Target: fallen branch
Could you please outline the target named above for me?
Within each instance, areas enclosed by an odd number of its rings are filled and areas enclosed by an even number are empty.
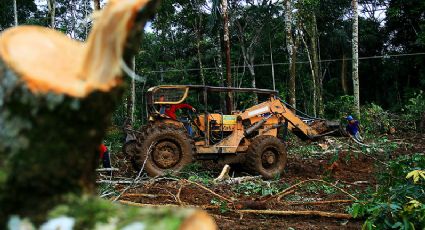
[[[279,197],[277,199],[279,202],[283,196],[287,195],[286,193],[291,190],[293,190],[301,185],[305,183],[314,181],[323,183],[333,187],[339,190],[350,197],[355,200],[359,200],[357,198],[352,195],[341,188],[338,187],[328,182],[318,179],[309,179],[300,182],[294,185],[293,185],[279,193],[275,195],[275,196]]]
[[[183,182],[180,186],[180,187],[177,194],[176,195],[176,199],[179,204],[182,205],[183,203],[180,198],[180,195],[184,185],[184,184]]]
[[[142,207],[147,207],[160,208],[165,207],[180,208],[180,207],[184,208],[188,208],[207,209],[218,209],[221,207],[214,205],[203,205],[199,206],[193,205],[185,205],[167,204],[150,204],[138,203],[130,201],[124,200],[118,200],[119,203],[131,206]]]
[[[223,200],[224,200],[230,203],[233,203],[232,199],[224,197],[224,196],[218,194],[202,185],[198,183],[184,179],[183,181],[193,184],[207,191]]]
[[[98,172],[104,172],[107,171],[105,172],[115,171],[119,171],[119,169],[117,168],[99,168],[95,170]]]
[[[223,168],[219,176],[213,180],[214,183],[221,182],[221,181],[226,180],[230,178],[229,174],[230,168],[230,166],[226,164]]]
[[[145,197],[150,198],[167,197],[172,197],[171,195],[167,194],[137,194],[131,193],[129,194],[124,194],[120,197],[126,197],[130,198],[135,197]]]
[[[349,214],[341,213],[336,213],[320,211],[311,210],[305,211],[291,211],[271,210],[238,210],[236,212],[242,215],[245,214],[262,214],[275,215],[288,216],[292,215],[311,216],[317,216],[334,218],[341,219],[350,219],[353,217]]]
[[[343,203],[351,203],[354,201],[352,200],[329,200],[325,201],[321,201],[305,202],[287,202],[283,204],[291,206],[306,205],[321,205],[326,204]]]
[[[261,176],[242,176],[244,177],[229,178],[228,180],[222,181],[226,184],[230,184],[228,185],[234,184],[238,184],[245,183],[245,182],[258,180],[262,178]]]
[[[112,184],[140,184],[145,183],[144,181],[140,181],[126,180],[97,180],[96,183],[99,184],[103,183]]]

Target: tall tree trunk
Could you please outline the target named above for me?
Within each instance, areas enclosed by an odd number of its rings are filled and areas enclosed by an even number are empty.
[[[317,92],[316,94],[317,84],[316,77],[311,56],[308,45],[306,43],[303,35],[301,35],[301,38],[303,42],[307,52],[307,56],[308,56],[311,73],[312,78],[313,90],[313,94],[312,92],[313,97],[312,101],[313,103],[313,107],[312,105],[313,111],[313,115],[315,116],[317,115],[316,106],[316,100]]]
[[[51,28],[55,29],[55,19],[56,1],[54,0],[48,0],[48,6],[50,17],[50,24]]]
[[[358,1],[356,0],[352,0],[353,14],[353,25],[352,46],[353,59],[352,64],[352,76],[353,86],[354,96],[355,112],[358,118],[360,117],[360,99],[359,88],[358,61]]]
[[[101,9],[100,4],[100,0],[93,0],[94,6],[94,10],[100,10]]]
[[[227,0],[222,0],[222,6],[224,29],[224,37],[223,35],[224,41],[225,50],[226,62],[226,75],[227,87],[232,87],[231,69],[230,56],[230,43],[229,30],[228,9],[228,4]],[[226,97],[226,101],[227,113],[231,113],[233,109],[233,95],[230,91]]]
[[[200,35],[197,35],[197,49],[198,61],[200,70],[200,74],[203,86],[204,85],[206,85],[205,79],[203,71],[203,66],[201,53],[200,46]]]
[[[348,94],[348,89],[346,75],[346,57],[344,53],[342,57],[341,74],[341,86],[343,90],[345,96],[346,95]]]
[[[323,117],[324,113],[323,94],[322,93],[322,78],[321,74],[319,70],[319,62],[318,47],[317,43],[318,39],[317,24],[317,22],[315,14],[313,14],[312,30],[312,34],[310,38],[311,48],[312,46],[312,52],[313,66],[315,78],[315,85],[316,89],[315,89],[317,104],[316,102],[318,109],[317,107],[318,115]]]
[[[84,17],[86,21],[87,19],[88,13],[88,9],[87,4],[88,6],[88,0],[84,0]],[[87,20],[85,24],[84,22],[84,32],[85,30],[84,36],[84,40],[86,40],[88,36],[88,25]]]
[[[290,76],[288,88],[289,88],[289,96],[288,94],[289,99],[288,101],[290,105],[294,108],[296,108],[296,65],[295,61],[296,57],[296,49],[293,38],[292,33],[292,7],[291,0],[285,0],[285,18],[286,40],[286,44],[288,53],[289,63],[289,70]]]
[[[197,23],[195,19],[195,28],[194,28],[196,32],[196,36],[197,44],[196,42],[197,49],[198,61],[200,70],[200,74],[203,86],[204,85],[206,85],[205,78],[203,71],[203,66],[201,52],[201,34],[200,27],[202,24],[202,18],[203,17],[199,16],[199,22]]]
[[[254,61],[254,56],[252,56],[251,64],[247,66],[249,67],[248,68],[250,72],[252,79],[251,84],[252,88],[256,88],[256,80],[255,76]],[[257,94],[253,94],[254,104],[258,104],[258,96]]]
[[[132,64],[133,76],[131,80],[131,117],[130,115],[131,120],[131,124],[133,125],[135,121],[136,103],[136,85],[135,76],[134,76],[136,72],[135,56],[133,56],[132,60]]]
[[[13,0],[14,12],[14,25],[17,26],[18,26],[18,20],[17,5],[16,0]]]
[[[271,39],[269,36],[269,40],[270,54],[270,60],[271,64],[272,78],[273,90],[276,90],[275,83],[275,72],[274,68],[273,53],[272,48]]]

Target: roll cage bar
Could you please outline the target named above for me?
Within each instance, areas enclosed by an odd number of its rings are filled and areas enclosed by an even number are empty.
[[[147,105],[175,104],[179,104],[183,102],[187,98],[189,90],[195,90],[203,93],[205,104],[207,104],[207,97],[209,92],[244,92],[249,93],[264,94],[275,97],[278,96],[278,91],[266,89],[248,88],[223,87],[210,86],[196,85],[160,85],[149,88],[146,94]],[[161,102],[153,100],[155,93],[162,89],[176,89],[185,90],[184,94],[180,100],[173,102]]]

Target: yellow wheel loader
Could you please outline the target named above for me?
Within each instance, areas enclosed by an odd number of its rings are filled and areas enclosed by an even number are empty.
[[[315,118],[297,116],[286,103],[277,97],[277,91],[263,89],[219,87],[188,85],[163,85],[150,88],[146,94],[146,100],[148,116],[148,124],[143,126],[138,130],[128,130],[138,138],[125,144],[123,151],[131,157],[133,165],[136,170],[144,169],[151,176],[177,172],[194,160],[215,160],[221,163],[232,164],[241,164],[254,174],[259,174],[269,180],[282,173],[285,167],[287,159],[285,140],[287,132],[291,132],[303,140],[314,140],[322,136],[336,134],[340,129],[338,122],[331,122]],[[211,112],[207,111],[215,106],[220,95],[231,92],[235,94],[257,95],[265,101],[241,111],[232,111],[228,114],[224,114],[220,111]],[[204,107],[202,110],[181,109],[181,115],[172,114],[177,107],[191,108],[191,106],[178,106],[188,101],[194,106]],[[197,94],[195,98],[189,97]]]

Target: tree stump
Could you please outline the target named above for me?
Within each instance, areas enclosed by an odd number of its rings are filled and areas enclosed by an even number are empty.
[[[86,43],[82,43],[72,40],[59,32],[45,28],[33,26],[25,26],[8,29],[0,35],[0,211],[0,229],[13,214],[28,218],[38,224],[46,220],[47,215],[54,207],[70,202],[70,197],[94,196],[96,171],[99,161],[98,148],[110,123],[112,114],[123,93],[124,88],[121,77],[122,58],[134,52],[146,21],[152,16],[157,4],[155,0],[111,0],[100,14]],[[85,203],[89,209],[99,201],[86,201],[82,203],[78,209],[84,210]],[[79,226],[91,229],[95,223]],[[110,204],[112,208],[105,208],[113,211],[119,209]],[[72,211],[64,214],[73,215]]]

